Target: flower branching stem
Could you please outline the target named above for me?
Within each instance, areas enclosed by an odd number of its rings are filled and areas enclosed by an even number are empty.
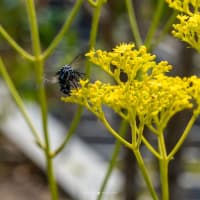
[[[156,193],[153,185],[149,176],[149,174],[144,162],[140,152],[138,149],[134,149],[136,150],[133,150],[133,152],[137,161],[139,168],[142,174],[147,185],[149,191],[151,195],[154,200],[158,200],[158,197]]]
[[[63,37],[66,33],[70,27],[75,17],[80,9],[81,6],[83,2],[83,0],[77,0],[69,15],[66,19],[66,20],[63,25],[61,29],[57,35],[55,37],[47,49],[42,53],[41,58],[44,59],[45,59],[51,55],[51,54],[58,45],[60,41],[61,41]]]
[[[18,52],[21,56],[31,61],[34,61],[35,59],[36,58],[27,52],[20,46],[19,45],[7,32],[0,24],[0,33],[5,40]]]
[[[97,198],[97,200],[101,200],[103,196],[103,193],[105,189],[110,177],[112,172],[116,165],[117,159],[119,155],[122,144],[121,143],[119,140],[116,140],[113,151],[111,159],[109,163],[109,165],[106,172],[105,176],[103,180],[100,188],[99,191]],[[128,124],[127,121],[123,120],[122,119],[121,125],[119,131],[119,135],[123,137],[124,137],[126,133],[128,128]]]
[[[10,78],[10,77],[6,69],[6,68],[3,63],[2,59],[0,57],[0,72],[6,83],[11,94],[17,105],[25,120],[27,124],[31,130],[35,138],[36,143],[43,149],[45,148],[45,147],[41,140],[39,136],[39,134],[35,128],[35,127],[32,122],[32,121],[29,116],[24,105],[23,101],[14,85],[14,84]]]
[[[153,155],[159,159],[161,159],[161,156],[160,155],[154,148],[147,140],[143,135],[142,137],[142,141],[144,144]]]
[[[63,143],[50,155],[53,157],[60,153],[66,146],[68,142],[75,132],[76,129],[80,121],[81,115],[82,115],[83,107],[82,105],[78,105],[77,112],[76,110],[75,116],[71,124],[64,140],[63,139]],[[105,0],[98,0],[96,3],[94,14],[92,18],[92,23],[91,27],[89,43],[89,47],[92,48],[95,46],[96,42],[97,33],[101,10],[103,5],[104,2],[105,4]],[[87,77],[91,76],[90,75],[90,70],[91,64],[90,62],[86,62],[86,68],[85,72]],[[75,7],[74,10],[76,10]]]
[[[157,29],[159,23],[159,19],[160,20],[162,15],[165,2],[164,0],[159,0],[158,3],[153,19],[150,27],[148,32],[144,43],[148,50],[151,46],[152,39]]]
[[[159,136],[158,137],[158,145],[161,158],[159,161],[160,163],[160,172],[161,184],[162,194],[162,198],[163,200],[167,200],[169,199],[168,176],[168,167],[169,161],[167,156],[166,147],[164,139],[163,131],[161,131]]]
[[[174,156],[180,148],[184,142],[190,132],[191,129],[198,116],[198,115],[194,113],[190,120],[189,121],[183,133],[174,147],[171,151],[168,156],[168,159],[173,159]]]
[[[138,47],[142,45],[143,43],[139,30],[139,29],[136,18],[134,9],[132,0],[126,0],[126,5],[128,13],[128,15],[130,23],[131,30],[135,40],[135,42],[137,46]]]
[[[177,113],[186,109],[192,109],[196,102],[196,106],[200,104],[199,98],[200,92],[199,88],[200,83],[200,79],[194,76],[189,78],[171,77],[165,75],[165,73],[171,70],[171,66],[166,62],[162,61],[158,63],[154,61],[155,57],[146,52],[146,48],[142,46],[137,50],[134,49],[136,45],[128,43],[119,45],[110,52],[99,50],[91,50],[87,55],[93,63],[101,67],[104,71],[109,72],[112,77],[116,80],[117,84],[104,83],[98,80],[91,84],[88,80],[80,80],[80,88],[73,90],[71,96],[62,98],[63,101],[84,105],[90,111],[98,117],[113,136],[125,146],[133,151],[148,188],[153,198],[157,199],[156,193],[140,152],[142,142],[150,152],[159,160],[160,166],[160,173],[162,193],[163,200],[169,200],[168,171],[168,166],[171,159],[167,154],[164,132],[170,119]],[[120,114],[126,112],[126,117],[123,118],[129,123],[132,138],[130,142],[125,139],[116,131],[110,125],[105,116],[103,109],[104,105],[114,110],[120,117],[124,116]],[[192,126],[196,118],[199,114],[198,110],[194,112],[194,117],[190,121],[178,143],[171,152],[170,157],[179,149]],[[145,126],[151,130],[156,138],[157,142],[157,149],[144,137],[144,128]],[[125,83],[119,79],[121,69],[128,77]],[[141,72],[143,79],[137,80],[136,75],[139,70]],[[113,71],[110,70],[110,65],[115,67]]]
[[[41,51],[39,35],[38,29],[38,25],[36,16],[34,0],[27,0],[26,2],[27,8],[27,12],[29,19],[31,33],[32,45],[33,53],[35,57],[35,63],[34,61],[35,71],[36,81],[38,85],[40,85],[38,92],[39,104],[40,102],[42,121],[44,138],[45,142],[45,155],[46,159],[47,171],[48,180],[50,188],[52,200],[57,200],[58,198],[58,194],[56,182],[54,173],[53,164],[53,160],[50,156],[51,147],[50,146],[50,140],[48,131],[47,114],[47,104],[45,90],[43,84],[42,85],[43,79],[43,75],[44,65],[43,60],[40,59]]]
[[[1,58],[0,59],[0,72],[5,80],[12,96],[32,132],[37,144],[43,149],[46,157],[47,173],[51,194],[52,200],[58,200],[58,195],[56,182],[53,167],[53,158],[60,153],[67,144],[79,123],[84,106],[96,115],[110,132],[117,140],[113,153],[112,158],[103,182],[100,189],[98,200],[100,200],[111,173],[114,168],[121,144],[130,149],[134,154],[140,169],[151,195],[154,200],[158,199],[156,192],[140,151],[142,142],[150,152],[159,160],[162,195],[163,200],[169,200],[168,167],[170,161],[183,144],[200,112],[199,104],[200,86],[200,79],[196,77],[187,78],[173,77],[166,76],[165,73],[170,71],[171,67],[167,62],[156,63],[155,56],[148,53],[147,50],[152,49],[152,41],[163,13],[164,4],[165,0],[159,0],[153,20],[146,37],[145,42],[146,47],[142,46],[142,41],[136,20],[133,4],[131,0],[125,1],[129,18],[131,30],[135,39],[138,50],[134,49],[135,44],[122,44],[116,47],[112,52],[98,51],[92,50],[87,55],[94,64],[98,65],[116,81],[117,85],[105,84],[100,81],[93,83],[89,83],[89,79],[80,81],[81,87],[71,93],[71,95],[61,99],[65,101],[79,104],[74,118],[63,142],[54,152],[51,152],[50,140],[48,130],[47,107],[47,103],[45,91],[43,84],[44,64],[45,60],[51,55],[62,39],[64,35],[69,29],[84,0],[77,0],[59,32],[46,50],[42,53],[39,36],[38,25],[35,8],[34,0],[26,0],[32,44],[32,55],[26,51],[8,34],[4,28],[0,25],[0,34],[20,55],[34,64],[35,75],[36,81],[39,86],[38,91],[38,98],[41,110],[44,139],[43,143],[27,112],[20,96],[8,74]],[[199,51],[199,20],[199,0],[194,3],[187,1],[177,3],[173,0],[166,0],[173,8],[184,13],[184,14],[178,17],[180,24],[174,25],[173,35],[187,42]],[[194,109],[193,100],[195,103],[196,108],[183,133],[174,147],[169,154],[167,153],[164,135],[164,130],[172,116],[178,112],[185,109]],[[88,0],[88,2],[94,9],[92,20],[89,43],[90,50],[95,47],[101,11],[107,0]],[[115,131],[108,122],[103,112],[102,106],[106,105],[119,114],[123,119],[119,132]],[[157,140],[157,150],[145,137],[143,133],[146,125],[153,133]],[[178,12],[174,11],[161,33],[158,42],[162,37],[168,31]],[[132,139],[130,143],[123,137],[127,129],[128,124],[131,128]],[[86,62],[86,75],[88,79],[90,75],[91,62]],[[122,82],[120,76],[121,72],[127,75],[127,82]]]
[[[161,33],[156,40],[152,46],[152,50],[153,49],[159,44],[169,31],[172,26],[172,25],[176,19],[177,13],[178,13],[177,11],[173,11],[173,12],[170,16],[168,20],[165,24],[163,28],[162,27],[162,31]]]
[[[67,133],[67,135],[63,141],[63,143],[52,153],[51,154],[52,157],[54,157],[60,153],[66,146],[70,140],[74,133],[77,127],[77,126],[79,123],[83,108],[83,107],[79,105],[76,112],[72,122],[69,129]]]
[[[102,116],[100,119],[102,122],[112,135],[124,145],[125,145],[127,148],[132,149],[132,147],[131,143],[130,143],[127,141],[121,136],[111,127],[109,123],[106,119],[105,116]]]

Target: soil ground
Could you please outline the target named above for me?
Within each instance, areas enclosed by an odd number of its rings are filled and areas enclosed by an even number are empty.
[[[5,136],[0,135],[0,199],[3,200],[50,200],[50,194],[45,174],[32,162],[13,144],[4,137]],[[66,194],[60,191],[60,200],[69,200]]]

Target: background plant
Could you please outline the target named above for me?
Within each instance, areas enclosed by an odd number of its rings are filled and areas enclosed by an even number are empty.
[[[185,79],[167,77],[164,73],[169,71],[171,67],[165,62],[155,63],[155,56],[146,52],[156,47],[161,38],[166,34],[176,16],[176,12],[172,13],[163,27],[159,36],[155,42],[153,39],[158,28],[159,22],[163,20],[165,4],[164,0],[155,1],[155,15],[144,40],[141,36],[135,16],[133,4],[131,0],[126,0],[125,4],[130,22],[131,30],[138,50],[131,44],[123,44],[115,48],[112,52],[96,51],[91,51],[88,55],[93,63],[97,64],[112,77],[116,81],[116,85],[104,84],[98,81],[92,84],[87,81],[81,81],[82,88],[74,93],[72,97],[64,99],[64,101],[71,101],[75,103],[79,103],[84,99],[83,104],[97,116],[114,136],[127,147],[133,151],[151,194],[154,199],[158,198],[142,158],[140,151],[141,144],[144,144],[149,150],[160,162],[160,169],[163,199],[168,199],[168,189],[167,178],[169,161],[181,146],[199,113],[199,106],[195,107],[193,114],[182,136],[176,146],[167,154],[164,138],[164,131],[171,117],[178,112],[184,109],[188,109],[192,107],[192,99],[198,106],[199,93],[198,89],[199,81],[196,77]],[[34,66],[35,81],[37,85],[40,85],[37,98],[41,108],[41,112],[45,142],[40,139],[26,111],[23,101],[4,66],[2,59],[0,65],[1,73],[6,82],[11,93],[18,106],[35,137],[36,142],[44,151],[47,163],[48,179],[50,187],[52,199],[58,199],[57,189],[53,172],[53,158],[64,148],[74,132],[79,122],[82,111],[82,105],[79,106],[69,129],[67,136],[61,145],[53,153],[49,144],[47,113],[47,103],[45,89],[42,84],[44,75],[44,65],[47,59],[55,50],[61,40],[68,31],[70,26],[78,13],[83,3],[83,0],[77,0],[61,29],[49,45],[45,44],[46,50],[42,51],[37,22],[35,6],[33,0],[26,0],[26,7],[31,35],[32,47],[32,54],[29,53],[18,44],[2,26],[0,28],[0,33],[5,40],[24,58],[28,61],[30,66]],[[184,1],[181,5],[179,1],[168,1],[170,6],[178,8],[177,10],[186,13],[187,16],[180,18],[184,24],[175,26],[174,34],[185,41],[198,50],[198,16],[198,1]],[[89,47],[95,47],[101,11],[103,6],[110,3],[102,0],[93,1],[88,0],[88,2],[93,9],[93,13],[89,41]],[[122,124],[119,132],[116,132],[110,125],[103,113],[102,103],[110,107],[122,117]],[[98,198],[101,198],[107,181],[112,170],[116,163],[117,153],[120,147],[119,142],[117,142],[113,153],[113,157],[101,188],[101,192]],[[146,125],[157,138],[157,150],[152,146],[142,133]],[[131,126],[132,138],[131,143],[121,136],[127,131],[127,122]],[[91,70],[89,61],[86,65],[86,72],[88,79]],[[127,77],[127,81],[122,81],[119,75],[123,72]],[[197,17],[196,23],[190,22],[190,16]],[[189,8],[190,2],[194,8],[195,16]],[[186,34],[185,30],[190,30],[190,33]],[[126,107],[128,99],[129,103],[130,107]],[[110,66],[115,66],[114,72]],[[140,47],[144,41],[145,46]],[[96,89],[99,93],[94,95]],[[74,100],[74,96],[79,98]],[[181,33],[178,33],[182,27]],[[135,91],[133,94],[129,91]],[[177,90],[180,91],[177,95]]]
[[[51,150],[48,131],[47,110],[47,104],[45,90],[43,85],[44,69],[44,63],[47,58],[53,51],[61,40],[69,28],[72,22],[79,10],[84,0],[78,0],[75,4],[68,17],[62,27],[60,31],[56,36],[48,47],[44,52],[41,51],[37,20],[36,15],[35,5],[33,0],[27,0],[26,3],[27,13],[29,20],[30,29],[31,35],[33,56],[27,52],[17,44],[15,40],[10,36],[2,26],[0,28],[0,33],[19,54],[29,61],[33,62],[34,66],[35,77],[36,83],[40,86],[38,90],[38,101],[40,105],[41,109],[42,122],[43,126],[43,132],[45,140],[43,144],[31,121],[26,111],[22,100],[19,94],[11,80],[6,70],[2,60],[0,64],[1,73],[7,83],[9,89],[12,95],[24,117],[27,123],[35,136],[36,142],[43,150],[45,154],[46,159],[47,171],[48,178],[52,199],[58,199],[57,188],[54,175],[53,164],[53,157],[60,152],[65,145],[69,138],[73,132],[80,118],[82,109],[80,106],[69,130],[68,136],[61,145],[58,149],[53,152]],[[104,2],[100,0],[95,3],[90,2],[95,9],[95,14],[93,19],[93,23],[91,29],[90,46],[94,46],[95,42],[96,34],[97,30],[98,20],[101,8]],[[89,64],[86,70],[89,71]]]
[[[147,167],[145,166],[143,158],[140,151],[142,142],[146,146],[149,151],[159,160],[162,191],[162,199],[169,199],[168,182],[168,166],[170,161],[181,146],[193,125],[200,112],[199,95],[199,88],[200,80],[196,77],[185,78],[175,77],[170,77],[165,75],[172,67],[165,62],[161,62],[156,64],[154,56],[147,53],[146,48],[142,46],[139,50],[135,50],[133,44],[122,44],[114,48],[112,52],[107,52],[99,50],[91,52],[87,54],[93,62],[99,66],[115,79],[117,85],[112,85],[98,81],[89,84],[88,80],[81,81],[81,88],[73,91],[71,97],[62,97],[62,101],[76,103],[84,106],[98,117],[107,128],[113,136],[128,148],[132,150],[137,160],[139,166],[153,199],[159,199],[154,188],[149,176]],[[166,147],[164,132],[170,119],[178,112],[187,109],[192,109],[194,106],[193,114],[186,127],[182,135],[172,150],[168,154]],[[131,143],[122,137],[111,126],[107,119],[103,109],[104,106],[107,106],[114,110],[121,118],[128,122],[131,128]],[[149,143],[144,134],[144,127],[147,126],[157,138],[157,147],[155,148]],[[126,83],[120,80],[120,72],[126,73],[127,79]],[[138,81],[137,77],[138,73],[140,76]],[[110,70],[114,67],[114,71]]]

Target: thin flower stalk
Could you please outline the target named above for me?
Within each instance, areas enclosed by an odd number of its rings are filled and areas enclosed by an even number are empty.
[[[200,105],[200,79],[196,77],[184,78],[167,76],[167,73],[173,68],[165,61],[156,63],[154,55],[149,54],[143,45],[137,49],[133,43],[128,44],[122,43],[109,52],[100,50],[92,50],[86,54],[90,61],[100,67],[112,77],[116,82],[115,84],[105,83],[98,80],[91,84],[88,79],[84,80],[80,80],[80,88],[71,91],[71,96],[66,97],[62,97],[62,101],[74,103],[84,106],[98,117],[115,138],[128,148],[132,149],[145,180],[148,188],[154,200],[158,198],[155,192],[154,187],[146,170],[144,162],[140,154],[140,150],[141,144],[144,144],[147,148],[160,162],[160,167],[161,183],[163,200],[169,200],[168,177],[168,167],[170,159],[166,149],[164,132],[170,119],[177,113],[183,110],[192,109],[196,104]],[[131,143],[127,141],[118,134],[109,124],[105,117],[103,109],[104,105],[110,108],[130,124],[132,138]],[[158,150],[150,144],[148,140],[144,136],[144,126],[149,128],[157,138],[158,146]],[[177,144],[172,152],[175,153],[182,144],[194,120],[193,119],[188,128],[181,138],[182,142]],[[127,78],[127,82],[122,81],[120,77],[122,72]],[[199,105],[196,112],[199,116]],[[138,80],[138,73],[140,73],[140,77]]]
[[[47,118],[47,104],[44,86],[42,85],[43,81],[43,77],[44,71],[43,73],[44,67],[44,61],[40,59],[41,51],[39,35],[38,29],[38,25],[36,16],[34,0],[26,0],[27,10],[31,32],[32,45],[33,53],[34,54],[36,59],[34,63],[35,68],[35,72],[37,84],[42,86],[43,87],[39,87],[38,93],[39,103],[40,103],[42,119],[43,131],[46,149],[45,147],[45,153],[47,169],[47,173],[51,194],[52,200],[57,200],[58,198],[58,194],[56,182],[54,172],[53,165],[53,161],[51,157],[50,156],[50,152],[51,150],[49,138]]]

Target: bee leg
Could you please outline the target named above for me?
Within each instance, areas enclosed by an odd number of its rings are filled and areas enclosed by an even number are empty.
[[[61,84],[60,85],[60,91],[65,94],[69,96],[70,94],[70,85],[68,84],[63,84],[65,83]]]
[[[70,94],[70,90],[66,88],[61,88],[60,91],[69,96]]]
[[[84,73],[77,71],[75,73],[77,78],[79,78],[85,76],[85,73]]]
[[[73,80],[70,81],[72,85],[72,87],[77,88],[78,88],[78,84],[77,83],[75,79],[75,81]]]

